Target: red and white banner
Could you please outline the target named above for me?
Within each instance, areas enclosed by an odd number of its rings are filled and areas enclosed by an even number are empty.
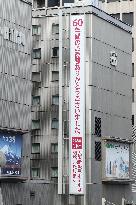
[[[70,21],[70,137],[70,157],[69,155],[70,163],[70,167],[69,186],[70,188],[69,193],[72,194],[84,194],[84,180],[85,160],[84,148],[85,130],[84,132],[85,126],[85,87],[84,77],[85,67],[84,53],[85,39],[85,24],[84,15],[72,15]]]

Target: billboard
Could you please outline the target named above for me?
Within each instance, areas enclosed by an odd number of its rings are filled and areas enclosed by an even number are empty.
[[[85,126],[85,119],[84,115],[85,111],[85,82],[84,78],[85,64],[85,54],[84,50],[85,44],[85,24],[84,15],[71,15],[70,22],[70,127],[70,132],[69,138],[70,136],[69,143],[70,143],[69,148],[70,153],[69,160],[70,158],[69,188],[69,193],[72,194],[84,194],[84,181],[85,165],[84,146],[85,130],[84,132]]]
[[[15,176],[16,175],[21,175],[21,155],[22,139],[21,135],[14,134],[8,133],[0,133],[0,158],[1,172],[0,174],[3,175],[11,175]]]
[[[125,143],[123,143],[107,141],[105,144],[106,157],[105,164],[105,177],[108,178],[124,179],[128,179],[129,177],[129,144]]]

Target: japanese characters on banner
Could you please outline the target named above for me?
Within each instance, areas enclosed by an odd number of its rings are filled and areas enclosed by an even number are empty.
[[[85,164],[84,157],[84,127],[85,99],[85,91],[84,72],[85,68],[84,63],[84,59],[85,31],[85,26],[84,15],[73,15],[72,17],[71,15],[70,26],[70,66],[70,120],[70,172],[69,181],[70,191],[69,189],[70,194],[84,194],[84,168],[85,170],[84,162]]]

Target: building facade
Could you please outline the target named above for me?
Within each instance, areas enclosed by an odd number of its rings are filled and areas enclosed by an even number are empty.
[[[31,184],[33,184],[33,205],[37,204],[39,191],[45,196],[41,198],[39,203],[55,204],[86,205],[84,204],[99,205],[106,202],[104,200],[118,204],[132,204],[131,187],[131,148],[132,150],[131,139],[131,71],[132,57],[131,53],[132,49],[131,44],[131,28],[127,25],[113,18],[104,12],[92,6],[76,6],[72,8],[65,7],[61,9],[55,8],[34,8],[32,24],[33,44],[32,77],[33,84],[32,97],[32,125],[31,140],[32,144],[31,167]],[[84,179],[84,191],[85,195],[77,194],[73,195],[75,187],[69,191],[69,185],[72,187],[73,180],[69,184],[70,169],[73,158],[69,161],[72,151],[70,142],[71,138],[71,132],[73,124],[71,112],[72,108],[73,91],[74,83],[70,85],[74,75],[71,70],[73,63],[75,54],[72,55],[72,45],[74,35],[71,31],[71,18],[76,18],[84,17],[84,25],[83,50],[79,49],[78,52],[83,52],[81,58],[84,63],[83,67],[84,69],[85,80],[83,84],[85,95],[82,96],[84,100],[83,107],[84,120],[82,126],[85,133],[83,138],[84,146],[83,159]],[[75,146],[75,141],[71,141],[74,148]],[[113,156],[113,158],[108,158],[108,156]],[[80,142],[78,145],[81,148]],[[120,160],[123,160],[122,164]]]
[[[109,0],[107,1],[103,1],[102,5],[102,9],[103,9],[110,14],[115,17],[128,24],[132,26],[132,72],[131,70],[132,76],[132,134],[134,143],[133,148],[133,153],[132,158],[133,156],[133,177],[135,181],[136,179],[136,171],[135,173],[136,157],[135,153],[136,151],[135,143],[136,131],[135,125],[136,119],[135,121],[136,105],[135,97],[136,95],[136,85],[135,87],[136,79],[135,69],[136,63],[136,52],[135,48],[136,44],[135,37],[136,39],[136,30],[135,32],[136,24],[136,1],[115,1]],[[133,196],[133,198],[136,203],[136,193],[135,195],[136,189],[136,183],[134,183],[132,187]]]
[[[0,185],[0,204],[4,205],[11,204],[21,204],[19,195],[16,193],[19,193],[18,186],[30,176],[28,167],[30,167],[30,157],[28,148],[30,145],[31,114],[31,92],[32,88],[31,77],[31,48],[32,44],[31,37],[31,14],[32,4],[31,0],[26,1],[22,0],[14,1],[15,0],[7,1],[9,0],[1,1],[0,2],[0,62],[0,108],[1,112],[0,117]],[[24,198],[25,203],[23,204],[27,204]],[[22,195],[22,200],[24,197]]]

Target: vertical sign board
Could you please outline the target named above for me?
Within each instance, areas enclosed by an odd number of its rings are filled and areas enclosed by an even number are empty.
[[[85,126],[84,127],[85,121],[85,85],[84,74],[85,64],[84,57],[85,35],[85,24],[84,15],[72,15],[70,21],[70,147],[69,145],[70,151],[70,155],[69,157],[70,161],[70,165],[69,188],[69,193],[72,194],[84,194],[84,169],[85,171],[84,141],[85,136],[84,132]]]
[[[22,143],[22,139],[21,135],[17,134],[4,133],[0,133],[0,159],[1,171],[1,175],[12,175],[16,176],[21,175],[21,155]],[[2,164],[4,165],[1,165]]]

